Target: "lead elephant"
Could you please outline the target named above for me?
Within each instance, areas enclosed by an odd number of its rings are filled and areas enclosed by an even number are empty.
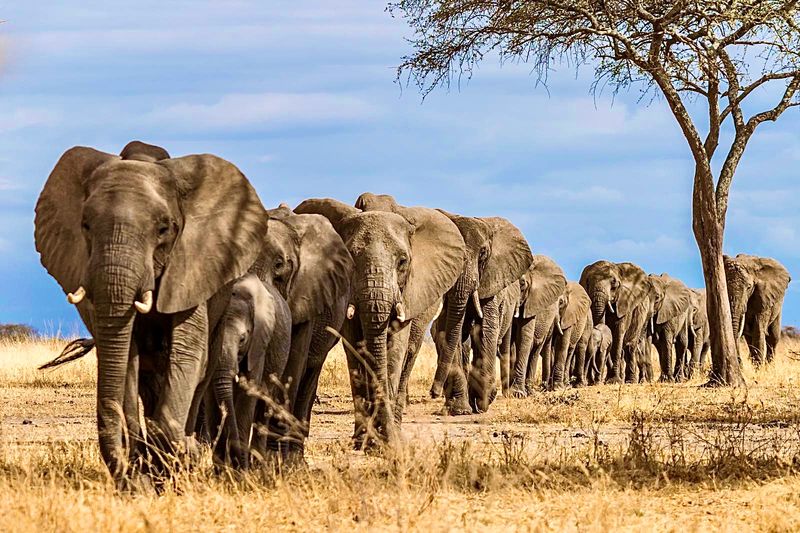
[[[247,272],[259,253],[259,239],[266,230],[266,213],[248,179],[231,163],[212,155],[194,155],[173,159],[136,158],[137,149],[128,150],[129,160],[81,146],[65,151],[52,171],[37,201],[35,221],[35,242],[43,265],[68,295],[94,339],[97,351],[97,416],[100,450],[105,463],[117,483],[125,481],[129,454],[140,448],[132,444],[141,441],[138,404],[141,395],[145,414],[163,452],[171,452],[182,447],[192,398],[207,360],[209,339],[225,307],[227,285]]]
[[[724,256],[724,260],[734,332],[737,338],[744,336],[748,346],[751,360],[756,367],[773,361],[781,330],[781,316],[784,297],[791,278],[785,267],[775,259],[740,254],[735,257]]]
[[[685,355],[689,347],[688,338],[688,332],[692,298],[690,290],[679,280],[675,279],[664,273],[658,276],[650,274],[649,279],[658,295],[651,321],[651,329],[654,343],[659,354],[659,360],[661,372],[660,381],[665,382],[680,381],[684,379],[683,366]]]
[[[543,255],[534,255],[531,265],[520,280],[520,306],[518,316],[514,322],[514,347],[511,352],[516,354],[514,365],[510,394],[519,398],[527,396],[534,386],[533,382],[538,359],[544,350],[549,350],[549,343],[559,312],[559,300],[567,287],[567,281],[562,269],[552,259]],[[544,370],[543,380],[548,381],[549,377]]]
[[[392,211],[365,211],[331,199],[311,199],[303,202],[294,210],[298,213],[317,213],[326,216],[345,243],[355,263],[348,313],[354,319],[345,321],[342,330],[343,336],[360,351],[346,350],[356,414],[354,440],[357,447],[394,440],[397,435],[395,411],[397,404],[400,379],[406,364],[412,322],[417,317],[429,311],[455,282],[464,266],[464,241],[456,226],[445,216],[435,210],[419,207],[397,207]]]
[[[287,302],[291,311],[291,353],[280,382],[286,384],[287,397],[283,399],[291,416],[288,421],[280,417],[270,417],[266,439],[259,437],[259,447],[266,446],[272,451],[279,450],[285,462],[302,461],[305,440],[309,434],[313,404],[322,368],[329,352],[338,341],[336,334],[341,328],[346,315],[354,266],[353,261],[344,243],[327,218],[317,214],[296,214],[286,205],[269,211],[268,232],[264,235],[262,254],[251,269],[267,286],[274,286]]]
[[[585,267],[581,275],[580,282],[592,300],[591,309],[594,324],[606,323],[612,331],[613,336],[612,349],[612,365],[606,381],[613,383],[621,383],[624,379],[631,382],[635,380],[636,364],[633,355],[635,346],[639,343],[647,317],[649,304],[647,298],[653,289],[647,276],[641,268],[629,262],[617,263],[601,260]],[[626,360],[622,361],[624,352]]]
[[[502,299],[496,299],[503,289],[518,282],[530,265],[533,259],[530,248],[521,231],[507,220],[499,217],[466,217],[444,212],[458,228],[466,247],[466,257],[457,280],[444,296],[443,309],[432,335],[442,340],[437,345],[437,367],[431,390],[431,396],[437,398],[443,394],[446,385],[446,408],[451,415],[469,414],[476,410],[485,411],[493,396],[494,376],[489,377],[488,368],[498,349],[500,338],[500,312],[504,305]],[[473,330],[477,331],[478,345],[486,352],[473,355],[483,364],[473,372],[466,353],[462,351],[462,343],[475,334]]]

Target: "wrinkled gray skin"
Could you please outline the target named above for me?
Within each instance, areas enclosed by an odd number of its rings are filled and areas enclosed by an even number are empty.
[[[573,367],[580,370],[575,371],[575,386],[583,386],[586,382],[584,372],[584,361],[587,343],[590,335],[587,326],[591,320],[591,301],[582,286],[574,282],[569,282],[560,300],[559,315],[552,337],[553,352],[551,369],[547,385],[550,390],[569,386]]]
[[[516,355],[513,367],[512,381],[510,387],[510,395],[520,398],[527,396],[535,386],[533,381],[539,356],[543,355],[547,357],[548,365],[542,380],[546,383],[549,379],[549,357],[550,341],[560,309],[559,300],[564,293],[567,283],[566,278],[561,268],[549,257],[541,255],[533,255],[533,260],[529,268],[519,281],[521,294],[518,316],[514,321],[513,344],[512,352]]]
[[[734,333],[737,338],[744,336],[748,346],[751,360],[756,367],[772,362],[781,332],[781,316],[784,297],[791,278],[785,267],[774,259],[742,254],[735,257],[724,256],[724,260]]]
[[[607,377],[608,383],[622,383],[623,379],[629,382],[635,381],[637,366],[633,356],[635,347],[640,341],[647,319],[649,304],[646,297],[652,290],[652,286],[643,270],[632,263],[617,263],[601,260],[585,267],[581,275],[580,282],[591,299],[591,311],[594,324],[606,323],[612,331],[613,339],[611,351],[612,365]]]
[[[586,350],[585,370],[589,384],[596,384],[602,382],[606,369],[610,362],[610,351],[612,340],[612,333],[606,324],[599,324],[592,327]]]
[[[430,393],[434,399],[446,392],[446,408],[450,415],[462,415],[486,411],[495,395],[494,359],[501,341],[501,310],[510,302],[496,298],[503,289],[518,282],[533,261],[530,247],[521,232],[506,219],[497,217],[466,217],[445,213],[459,229],[466,247],[466,258],[457,280],[444,296],[442,314],[436,322],[432,336],[443,340],[437,343],[438,363]],[[472,356],[477,366],[469,364],[469,355],[462,350],[463,344],[469,338],[473,338],[472,351],[482,350]]]
[[[230,462],[234,467],[246,468],[249,464],[250,435],[255,416],[256,398],[237,385],[239,378],[246,378],[248,385],[274,392],[273,380],[283,377],[289,356],[292,323],[288,305],[275,288],[252,274],[247,274],[232,284],[230,299],[218,326],[210,351],[206,377],[198,389],[198,395],[205,396],[205,413],[213,436],[218,439],[214,452],[217,460]]]
[[[464,241],[454,224],[445,216],[434,210],[418,207],[391,206],[391,210],[362,210],[331,199],[310,199],[295,207],[295,213],[316,213],[326,216],[342,238],[355,264],[350,293],[353,319],[345,320],[342,330],[343,336],[359,353],[346,349],[355,409],[354,444],[358,447],[395,442],[398,436],[396,410],[401,409],[404,399],[398,394],[401,376],[407,366],[412,322],[419,316],[430,312],[444,294],[456,281],[464,263]]]
[[[270,418],[268,436],[257,441],[259,448],[266,447],[281,454],[283,461],[291,463],[302,460],[305,440],[309,434],[312,409],[323,364],[339,337],[328,329],[339,332],[345,319],[354,265],[346,246],[327,218],[317,214],[295,214],[287,205],[268,211],[270,217],[261,255],[251,270],[268,286],[275,287],[290,307],[292,323],[290,358],[280,381],[287,386],[288,398],[281,398],[279,403],[285,403],[298,423],[288,424],[276,418]],[[262,414],[264,405],[259,403],[258,414]]]
[[[688,339],[691,359],[687,361],[684,367],[684,376],[687,380],[692,378],[695,371],[704,369],[710,347],[710,333],[706,305],[705,289],[691,289],[690,327],[688,329]]]
[[[684,381],[685,377],[683,365],[688,347],[688,330],[690,326],[692,292],[680,281],[664,273],[659,276],[650,274],[649,279],[657,294],[661,295],[660,301],[651,319],[651,329],[653,341],[659,354],[660,372],[660,382]]]
[[[125,483],[129,454],[141,452],[132,444],[142,440],[137,401],[141,394],[149,435],[165,453],[183,448],[191,401],[207,361],[209,338],[225,306],[227,285],[247,272],[257,256],[259,236],[266,230],[266,214],[252,186],[233,164],[211,155],[197,155],[154,161],[152,154],[135,157],[136,147],[127,150],[127,160],[89,148],[77,147],[66,151],[50,174],[36,205],[35,240],[42,264],[71,298],[96,343],[98,365],[97,406],[99,441],[102,458],[118,484]]]
[[[653,344],[650,336],[642,336],[634,348],[634,358],[637,362],[637,370],[634,381],[638,383],[651,383],[654,379],[654,374],[651,351]]]

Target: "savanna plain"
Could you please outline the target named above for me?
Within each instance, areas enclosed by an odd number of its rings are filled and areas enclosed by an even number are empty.
[[[435,365],[435,350],[426,344],[415,367],[403,429],[403,444],[396,450],[367,455],[351,449],[352,409],[344,354],[337,346],[323,370],[307,451],[308,467],[281,474],[254,470],[243,475],[215,471],[208,453],[191,468],[180,471],[164,493],[117,494],[98,453],[94,410],[95,364],[94,355],[49,372],[35,367],[59,354],[65,340],[0,341],[0,529],[7,531],[153,531],[289,529],[366,530],[660,530],[800,530],[800,353],[800,340],[784,339],[773,366],[756,371],[745,361],[746,388],[703,389],[701,376],[683,384],[608,385],[533,394],[525,399],[499,398],[485,414],[455,418],[440,415],[441,402],[427,397]]]

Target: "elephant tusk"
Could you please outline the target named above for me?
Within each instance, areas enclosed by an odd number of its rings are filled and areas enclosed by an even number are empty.
[[[608,309],[615,315],[617,314],[615,309],[614,304],[610,299],[608,302]]]
[[[346,316],[348,320],[350,320],[354,317],[355,313],[355,308],[354,304],[349,304],[347,309],[347,313]]]
[[[441,314],[443,310],[443,302],[441,299],[438,304],[437,310],[432,320],[437,320]]]
[[[152,291],[148,290],[143,293],[142,297],[142,301],[135,301],[134,305],[139,313],[146,314],[150,312],[152,308],[153,302],[153,295]]]
[[[515,310],[513,317],[515,318],[519,318],[520,314],[520,310],[519,307],[516,307]]]
[[[740,322],[737,338],[740,338],[743,334],[745,323],[745,315],[743,314],[741,319]]]
[[[558,319],[556,319],[555,323],[555,327],[559,334],[559,335],[563,335],[563,330],[560,324],[560,320]]]
[[[654,334],[655,330],[655,328],[654,317],[651,316],[649,321],[650,331],[651,334]]]
[[[73,293],[67,293],[67,299],[69,303],[74,305],[80,303],[84,298],[86,294],[86,290],[83,286],[79,286],[77,290]]]
[[[402,302],[397,302],[395,306],[395,308],[397,319],[401,323],[406,321],[406,317],[405,310],[404,306]]]
[[[483,319],[483,314],[482,309],[480,304],[480,300],[477,289],[475,290],[472,295],[473,303],[475,307],[477,314],[480,319]]]

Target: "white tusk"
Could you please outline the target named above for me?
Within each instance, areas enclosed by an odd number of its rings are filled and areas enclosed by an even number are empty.
[[[740,322],[739,329],[737,337],[737,339],[741,337],[743,334],[743,332],[745,324],[745,315],[743,314],[741,319]]]
[[[441,314],[443,310],[443,302],[441,299],[438,304],[437,310],[433,319],[434,321],[438,319]]]
[[[85,288],[83,286],[79,286],[77,290],[73,293],[68,293],[67,299],[70,304],[77,304],[81,302],[84,298],[86,294]]]
[[[135,301],[134,305],[139,313],[146,314],[150,312],[152,308],[153,300],[153,295],[152,291],[148,290],[143,293],[142,297],[142,301]]]
[[[481,320],[483,318],[483,314],[477,289],[472,293],[473,302],[478,316]]]
[[[559,335],[563,335],[563,330],[560,324],[560,319],[556,318],[555,323],[556,330],[558,331]]]
[[[520,309],[519,307],[515,307],[515,309],[513,317],[515,318],[519,318],[520,314]]]
[[[650,319],[650,330],[651,334],[654,334],[655,331],[654,326],[655,325],[653,316],[651,316]]]
[[[611,312],[615,315],[616,315],[616,310],[614,306],[614,304],[610,299],[608,302],[608,307]]]
[[[355,307],[353,304],[349,304],[347,310],[347,314],[346,316],[348,320],[352,319],[354,317],[355,313]]]
[[[402,302],[397,302],[395,308],[396,313],[397,317],[397,320],[401,323],[406,321],[405,310],[404,306]]]

